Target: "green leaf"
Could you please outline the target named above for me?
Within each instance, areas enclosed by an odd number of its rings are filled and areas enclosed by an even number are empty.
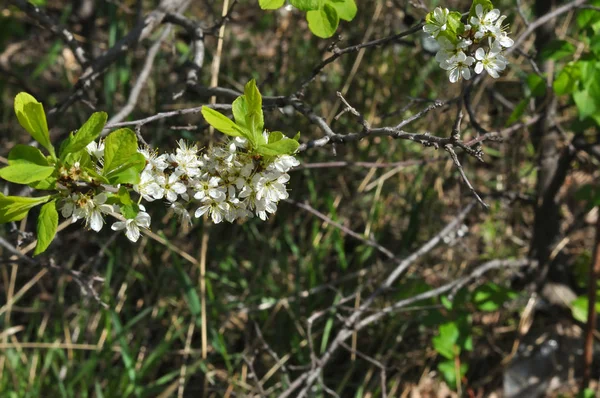
[[[319,7],[319,0],[290,0],[291,5],[292,5],[302,11],[306,11],[317,10]]]
[[[520,101],[512,112],[508,119],[507,120],[505,126],[509,126],[516,122],[520,120],[520,119],[524,113],[530,100],[529,96]]]
[[[478,287],[473,294],[473,302],[478,309],[482,311],[495,311],[502,307],[507,302],[512,300],[517,297],[517,293],[511,290],[496,284],[489,282]]]
[[[30,209],[38,205],[45,203],[50,200],[51,196],[35,197],[4,196],[4,195],[0,193],[0,223],[5,223],[13,221],[19,221],[25,217]]]
[[[143,155],[137,152],[138,146],[137,139],[135,133],[129,129],[120,129],[109,134],[105,141],[104,165],[102,174],[113,184],[124,183],[136,184],[139,180],[139,175],[145,166],[145,159]]]
[[[573,94],[573,98],[577,107],[579,112],[580,120],[590,117],[596,116],[600,110],[597,103],[597,97],[589,90],[581,90],[583,91],[578,91]]]
[[[543,48],[540,54],[542,59],[546,60],[550,59],[555,60],[559,60],[568,56],[572,55],[576,49],[574,45],[566,41],[562,40],[553,40]]]
[[[246,100],[244,95],[237,98],[232,104],[232,110],[235,122],[238,126],[243,128],[247,128],[245,117],[248,112],[248,108]]]
[[[21,92],[15,97],[14,106],[15,112],[20,123],[23,128],[28,131],[31,136],[45,148],[49,151],[52,156],[55,157],[55,153],[54,148],[50,142],[48,128],[45,113],[42,104],[37,101],[34,97],[27,93]]]
[[[217,130],[225,134],[232,136],[243,136],[240,128],[230,119],[224,115],[217,111],[203,105],[201,112],[206,121]]]
[[[247,110],[245,119],[247,128],[251,134],[250,140],[255,148],[265,143],[264,137],[262,135],[264,127],[264,117],[262,107],[262,97],[254,79],[252,79],[245,85],[244,94]]]
[[[338,17],[343,20],[348,21],[352,21],[357,13],[357,8],[356,4],[354,0],[330,0],[330,4],[336,9]]]
[[[593,389],[589,388],[585,388],[587,389],[581,391],[577,394],[576,398],[594,398],[596,397],[596,393]]]
[[[283,6],[285,2],[285,0],[259,0],[259,6],[263,9],[277,9]]]
[[[577,320],[583,323],[586,323],[588,318],[588,297],[584,296],[579,297],[571,303],[571,309],[573,317]],[[596,305],[596,312],[600,312],[600,302],[596,302],[595,307]]]
[[[26,164],[32,164],[42,166],[49,166],[49,163],[46,157],[42,154],[40,150],[36,148],[31,146],[18,144],[11,150],[8,156],[8,161],[9,165]]]
[[[470,8],[468,17],[470,21],[471,16],[476,16],[476,7],[478,4],[482,5],[484,13],[485,13],[493,9],[494,7],[491,1],[489,0],[474,0]]]
[[[34,256],[39,254],[45,251],[55,237],[58,225],[58,213],[56,209],[56,200],[47,203],[41,208],[37,226],[37,244],[34,252]]]
[[[274,131],[269,133],[268,142],[270,144],[281,140],[285,137],[283,133],[278,131]]]
[[[438,363],[438,369],[446,382],[451,389],[456,389],[457,385],[457,372],[456,365],[454,360],[449,360]],[[468,370],[468,364],[462,362],[458,371],[459,375],[461,378],[465,376]]]
[[[339,24],[339,17],[335,8],[330,5],[327,3],[317,10],[308,11],[306,16],[311,32],[317,36],[323,38],[330,38],[336,31]]]
[[[141,174],[146,165],[146,158],[140,153],[136,153],[130,157],[130,159],[122,165],[119,169],[112,172],[107,176],[108,182],[113,185],[120,184],[138,184],[140,180]]]
[[[556,94],[561,95],[573,93],[577,88],[577,86],[581,77],[581,71],[578,62],[571,62],[564,66],[562,70],[558,74],[553,84],[553,89]]]
[[[452,359],[456,356],[460,354],[460,348],[456,344],[460,336],[460,332],[456,323],[454,322],[448,322],[439,326],[439,335],[432,338],[433,347],[439,354],[448,359]]]
[[[84,124],[76,133],[67,138],[65,146],[61,145],[60,158],[63,159],[67,154],[77,152],[85,149],[87,145],[94,141],[98,138],[106,123],[107,119],[107,114],[104,112],[97,112],[92,114],[88,120]]]
[[[18,184],[27,184],[43,180],[51,176],[55,169],[51,166],[42,166],[31,163],[17,163],[19,164],[10,165],[1,169],[0,170],[0,178]]]
[[[102,175],[97,172],[96,170],[91,168],[86,167],[82,169],[90,176],[94,179],[101,183],[108,184],[110,183],[108,179]]]
[[[285,137],[277,141],[262,145],[257,148],[258,153],[264,156],[268,156],[287,155],[292,154],[299,148],[299,143],[295,140]]]
[[[546,81],[542,77],[537,74],[532,73],[527,76],[527,83],[532,95],[536,97],[543,97],[546,93]]]
[[[464,25],[461,20],[462,16],[460,12],[456,11],[453,11],[448,14],[447,25],[446,33],[451,33],[453,40],[450,41],[454,42],[457,40],[456,35],[464,32]]]
[[[57,180],[55,177],[51,176],[43,180],[28,184],[31,187],[38,190],[52,190],[56,189],[56,184]]]

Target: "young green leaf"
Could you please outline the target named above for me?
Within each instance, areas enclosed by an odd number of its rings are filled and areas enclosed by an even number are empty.
[[[8,156],[8,161],[9,165],[26,164],[33,164],[41,166],[48,166],[49,163],[46,157],[42,154],[40,150],[36,148],[31,146],[18,144],[11,150]]]
[[[55,177],[51,176],[47,178],[40,181],[35,182],[28,184],[31,187],[38,190],[52,190],[56,189],[56,184],[57,180]]]
[[[46,179],[52,175],[55,169],[51,166],[42,166],[32,163],[18,163],[0,169],[0,178],[18,184],[28,184]]]
[[[31,136],[45,148],[49,151],[52,156],[55,157],[55,153],[54,148],[50,142],[48,128],[45,113],[42,104],[37,101],[34,97],[27,93],[21,92],[15,97],[14,106],[15,112],[20,123],[23,128],[28,131]]]
[[[252,79],[245,85],[244,96],[247,110],[245,119],[248,129],[253,133],[262,135],[264,124],[264,117],[262,107],[262,97],[254,79]]]
[[[285,2],[285,0],[259,0],[259,6],[263,9],[277,9],[283,6]]]
[[[246,121],[245,119],[248,112],[248,108],[246,100],[244,95],[237,98],[232,104],[232,110],[235,121],[236,124],[241,127],[247,129]]]
[[[335,8],[328,3],[325,3],[320,9],[307,12],[307,16],[306,17],[309,25],[309,29],[317,36],[323,38],[327,38],[332,37],[339,25],[339,17]]]
[[[46,203],[41,209],[37,225],[37,244],[33,255],[38,255],[46,250],[54,238],[55,237],[58,225],[58,213],[56,209],[56,200]]]
[[[83,150],[89,144],[97,139],[105,125],[107,120],[107,114],[104,112],[95,112],[90,117],[76,133],[67,138],[65,145],[61,145],[60,154],[62,160],[68,153],[74,153]]]
[[[4,196],[4,195],[0,193],[0,223],[5,223],[13,221],[19,221],[25,217],[30,209],[38,205],[45,203],[50,200],[51,196],[35,197]]]
[[[561,95],[573,93],[577,88],[577,86],[581,77],[581,73],[580,66],[578,62],[570,62],[564,66],[557,76],[553,83],[553,89],[556,94]]]
[[[146,158],[140,153],[136,153],[129,158],[127,162],[123,163],[119,168],[112,171],[106,176],[110,184],[139,184],[141,173],[146,165]]]
[[[225,134],[232,136],[243,136],[241,129],[230,119],[224,115],[217,111],[203,105],[201,112],[206,121],[217,130]]]
[[[285,137],[283,133],[278,131],[274,131],[269,133],[268,142],[270,144],[281,140]]]
[[[574,53],[576,49],[574,45],[569,42],[562,40],[554,40],[549,43],[545,45],[540,54],[541,58],[545,60],[550,59],[555,60],[559,60],[566,57],[570,56]]]
[[[290,0],[291,5],[297,8],[302,11],[306,11],[317,10],[319,7],[319,0]]]
[[[257,148],[258,153],[264,156],[272,156],[293,154],[299,147],[299,143],[295,140],[285,137],[277,141],[267,144],[262,145]]]
[[[356,15],[357,11],[357,7],[354,0],[330,0],[330,4],[335,8],[340,19],[347,21],[352,21]]]
[[[102,175],[106,177],[112,184],[123,183],[127,183],[136,184],[139,180],[139,175],[145,166],[145,159],[143,155],[137,152],[138,147],[137,138],[134,132],[127,128],[117,130],[108,135],[105,141],[104,163]]]

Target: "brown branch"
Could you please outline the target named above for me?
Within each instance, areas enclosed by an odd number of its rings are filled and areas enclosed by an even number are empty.
[[[588,388],[591,376],[593,361],[593,351],[594,333],[596,329],[596,320],[597,316],[596,311],[597,281],[600,274],[600,216],[598,216],[596,223],[596,237],[593,252],[593,262],[590,266],[589,270],[588,287],[588,303],[587,320],[585,333],[584,350],[583,360],[584,359],[583,377],[581,385],[581,390]]]
[[[62,38],[62,39],[72,51],[79,64],[83,67],[87,65],[89,61],[86,53],[74,36],[70,31],[55,21],[42,10],[40,8],[26,0],[10,0],[8,1],[24,12],[30,17],[35,20],[43,27],[49,30],[54,34]]]

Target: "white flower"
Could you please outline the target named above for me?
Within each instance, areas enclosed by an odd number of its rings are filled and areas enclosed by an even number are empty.
[[[115,231],[126,230],[126,235],[129,240],[136,243],[140,236],[140,228],[148,229],[150,225],[151,219],[148,213],[140,211],[134,219],[128,219],[124,221],[115,222],[110,228]],[[142,210],[143,208],[141,205],[140,207]]]
[[[156,151],[152,150],[149,148],[142,149],[138,149],[138,152],[142,154],[146,159],[147,163],[144,171],[152,171],[156,170],[163,171],[168,167],[168,161],[167,163],[168,158],[166,154],[158,155]]]
[[[458,54],[446,61],[443,61],[440,65],[441,68],[449,71],[449,78],[450,82],[454,83],[458,81],[461,77],[468,81],[471,77],[471,72],[470,67],[475,61],[473,57],[465,55],[461,50]]]
[[[65,218],[71,217],[73,222],[77,221],[80,218],[76,216],[75,211],[77,208],[77,204],[79,200],[79,194],[71,194],[71,195],[63,199],[63,203],[61,209],[61,215]]]
[[[191,226],[192,223],[190,214],[184,206],[184,205],[179,202],[176,202],[171,204],[171,208],[175,214],[179,216],[180,221],[183,223]]]
[[[163,179],[164,185],[163,184],[164,192],[166,197],[169,202],[176,202],[178,194],[183,196],[187,192],[187,188],[181,181],[179,176],[173,173],[168,178]]]
[[[506,68],[506,62],[503,61],[504,57],[499,55],[501,50],[500,44],[496,41],[491,47],[489,51],[486,53],[483,48],[479,48],[476,52],[475,57],[478,61],[474,69],[477,74],[480,74],[485,69],[489,75],[495,78],[499,77],[499,72]]]
[[[493,35],[497,40],[500,45],[505,48],[508,48],[514,45],[514,41],[509,37],[507,33],[502,26],[503,21],[506,19],[506,16],[502,16],[495,22],[495,30],[493,33]]]
[[[101,161],[103,160],[105,146],[103,140],[98,143],[94,141],[93,141],[86,146],[86,150],[88,153],[96,158]]]
[[[423,26],[423,30],[427,33],[436,38],[441,32],[446,30],[447,26],[447,21],[449,13],[449,10],[446,8],[443,9],[439,7],[434,9],[433,16],[429,23],[428,23]]]
[[[216,201],[220,202],[226,200],[226,192],[224,188],[219,186],[222,180],[218,177],[210,177],[210,179],[206,180],[199,181],[195,187],[196,191],[194,198],[199,200],[203,200],[206,198],[211,198]]]
[[[264,198],[272,202],[277,202],[282,199],[287,199],[289,195],[286,189],[285,185],[289,180],[289,174],[278,175],[273,173],[268,173],[266,174],[256,174],[252,180],[255,187],[256,199],[260,200]]]
[[[484,14],[483,6],[480,4],[476,4],[476,16],[472,16],[470,20],[471,24],[479,30],[475,33],[475,38],[482,38],[486,32],[490,32],[493,34],[499,33],[499,31],[494,23],[500,16],[500,12],[498,9],[494,9]]]
[[[270,164],[268,165],[267,170],[272,171],[270,170],[275,170],[282,173],[286,173],[288,171],[292,168],[297,166],[301,163],[293,156],[287,155],[280,155]]]
[[[276,203],[267,200],[263,199],[254,201],[254,205],[256,214],[261,220],[265,221],[268,217],[268,213],[274,214],[277,209]]]
[[[134,190],[140,194],[143,198],[145,200],[150,202],[156,199],[162,199],[165,193],[164,188],[160,185],[164,185],[165,177],[161,175],[157,175],[152,172],[148,171],[143,171],[140,178],[140,182],[138,185],[134,185]]]
[[[86,226],[97,232],[98,232],[102,229],[104,221],[102,213],[108,213],[114,210],[113,206],[105,204],[107,197],[106,193],[101,193],[91,198],[84,196],[80,196],[78,203],[79,207],[74,211],[73,216],[78,218],[85,218]]]
[[[225,217],[225,215],[231,211],[229,203],[225,202],[218,202],[210,199],[206,199],[203,205],[197,209],[194,215],[197,219],[207,213],[211,216],[212,221],[216,224],[220,223]]]

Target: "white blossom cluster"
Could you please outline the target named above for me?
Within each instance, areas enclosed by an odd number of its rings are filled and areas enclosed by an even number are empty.
[[[472,71],[480,75],[484,70],[494,78],[498,78],[501,71],[505,70],[508,62],[504,55],[505,49],[511,47],[514,43],[506,31],[507,27],[502,25],[507,16],[501,16],[499,10],[495,9],[485,12],[481,4],[476,4],[475,13],[470,19],[468,24],[460,24],[465,27],[463,32],[456,34],[450,32],[449,24],[451,16],[449,9],[437,7],[433,12],[431,19],[424,25],[423,30],[437,40],[440,48],[435,57],[441,68],[448,72],[450,82],[454,83],[463,78],[468,81],[473,76]]]
[[[293,155],[282,155],[271,157],[255,157],[247,151],[247,139],[236,137],[220,145],[215,146],[201,153],[196,145],[191,145],[180,139],[174,153],[159,154],[156,150],[146,148],[137,150],[146,158],[146,165],[140,176],[140,182],[132,188],[144,201],[164,200],[182,222],[191,224],[190,208],[196,218],[207,215],[216,223],[257,216],[262,220],[266,220],[268,215],[276,212],[278,202],[289,197],[286,186],[290,178],[287,172],[300,163]],[[75,193],[65,195],[62,202],[61,215],[74,221],[84,219],[87,227],[97,232],[103,228],[105,214],[122,214],[118,205],[107,203],[109,196],[106,192],[94,193]],[[135,218],[115,222],[111,228],[115,230],[125,230],[126,236],[135,243],[139,238],[141,229],[149,228],[151,220],[143,205],[139,204],[139,211]],[[95,159],[100,171],[103,160],[104,146],[102,142],[92,142],[86,148],[91,157]],[[265,138],[268,141],[268,133],[264,132]],[[75,169],[68,173],[77,173]]]

